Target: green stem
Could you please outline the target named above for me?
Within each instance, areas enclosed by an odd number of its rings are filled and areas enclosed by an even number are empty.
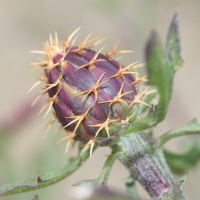
[[[112,153],[107,159],[105,163],[102,171],[101,172],[101,173],[98,178],[97,178],[95,182],[97,185],[98,186],[106,186],[106,184],[108,180],[111,169],[113,165],[116,160],[117,159],[122,155],[125,153],[122,151],[113,151]]]

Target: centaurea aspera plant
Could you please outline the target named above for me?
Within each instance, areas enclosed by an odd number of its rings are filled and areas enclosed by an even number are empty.
[[[200,125],[194,120],[184,126],[171,131],[158,138],[152,138],[152,127],[163,121],[166,115],[172,91],[174,74],[181,66],[183,62],[180,54],[180,42],[178,26],[178,17],[176,13],[169,28],[165,51],[163,48],[156,33],[152,32],[147,43],[145,53],[146,63],[148,70],[148,76],[140,77],[136,69],[142,65],[136,62],[127,66],[125,66],[113,59],[113,55],[127,53],[131,51],[116,51],[117,43],[114,47],[111,52],[101,53],[103,48],[97,52],[91,49],[102,40],[96,39],[89,40],[90,35],[81,43],[75,47],[76,35],[79,29],[67,36],[67,40],[59,42],[57,35],[44,45],[44,51],[38,51],[35,53],[41,53],[46,55],[47,59],[35,64],[37,66],[32,70],[43,69],[43,77],[36,78],[37,80],[30,90],[44,81],[45,85],[42,92],[38,94],[37,100],[46,93],[48,93],[48,99],[40,112],[47,109],[44,117],[53,109],[53,118],[47,125],[48,130],[54,121],[59,120],[67,135],[62,138],[59,142],[68,138],[66,152],[72,140],[72,148],[78,140],[82,149],[79,156],[70,160],[68,165],[62,168],[38,174],[38,178],[15,184],[2,186],[0,192],[0,196],[18,193],[37,189],[51,185],[65,178],[77,170],[87,159],[97,147],[108,146],[112,149],[112,153],[107,159],[101,173],[97,179],[77,182],[75,185],[89,188],[93,190],[97,190],[105,191],[107,181],[113,164],[116,159],[121,161],[130,173],[130,177],[126,181],[127,192],[129,197],[123,197],[123,199],[139,199],[134,188],[134,180],[139,181],[153,199],[162,200],[172,200],[187,199],[182,192],[182,188],[186,178],[186,174],[177,182],[174,178],[172,172],[185,174],[188,169],[188,167],[178,166],[173,159],[173,155],[163,149],[163,145],[169,140],[175,137],[200,133]],[[148,89],[145,84],[145,89],[141,89],[140,83],[148,81]],[[147,113],[145,117],[140,117],[143,113]],[[94,196],[90,199],[99,199]]]

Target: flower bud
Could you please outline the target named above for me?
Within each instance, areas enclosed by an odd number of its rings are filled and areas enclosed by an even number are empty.
[[[88,40],[89,36],[84,42],[79,44],[79,46],[74,46],[72,38],[76,34],[74,33],[64,42],[59,43],[56,34],[53,42],[51,38],[49,43],[44,44],[44,50],[42,53],[46,54],[47,60],[39,62],[35,69],[42,68],[44,69],[44,76],[41,78],[36,78],[39,80],[33,87],[43,81],[45,81],[46,85],[44,89],[40,94],[41,95],[47,92],[49,96],[48,100],[42,109],[41,112],[46,108],[48,108],[45,117],[52,107],[55,110],[54,117],[48,124],[49,125],[57,118],[68,135],[61,140],[68,139],[67,149],[71,139],[83,141],[87,145],[82,149],[84,150],[89,146],[91,146],[91,152],[94,144],[98,138],[110,137],[113,133],[109,131],[109,127],[119,127],[124,124],[129,122],[134,113],[134,105],[137,103],[147,104],[140,99],[144,92],[138,92],[136,84],[147,79],[138,78],[138,73],[135,71],[128,71],[132,68],[140,66],[137,62],[125,67],[118,62],[112,59],[112,56],[116,54],[130,52],[128,51],[115,51],[117,44],[111,52],[104,55],[101,52],[103,48],[98,52],[93,51],[90,47],[86,48],[86,45],[96,40]],[[131,75],[134,74],[136,78]]]

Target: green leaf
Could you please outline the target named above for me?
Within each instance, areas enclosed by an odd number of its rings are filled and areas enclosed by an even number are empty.
[[[94,180],[86,180],[80,181],[77,183],[73,185],[76,186],[81,186],[93,188],[105,187],[107,183],[110,173],[111,170],[114,163],[119,157],[120,156],[125,153],[122,151],[113,151],[111,155],[108,157],[98,178]]]
[[[152,32],[146,46],[146,60],[148,71],[149,76],[149,80],[148,84],[156,88],[158,92],[150,95],[147,99],[151,103],[155,98],[159,98],[155,110],[153,106],[147,116],[141,119],[137,119],[132,123],[129,126],[126,130],[120,130],[119,136],[123,131],[123,135],[129,134],[131,132],[137,132],[148,129],[155,126],[159,123],[164,120],[165,116],[166,116],[169,103],[171,97],[174,75],[178,66],[182,65],[182,60],[180,56],[180,44],[178,27],[178,23],[177,14],[175,14],[170,26],[167,39],[166,51],[165,52],[156,33]],[[117,137],[105,140],[99,145],[106,146],[116,144],[119,138],[118,135]],[[146,111],[146,108],[139,106],[139,112],[136,108],[137,114]]]
[[[182,64],[182,60],[180,56],[180,44],[178,28],[178,24],[177,13],[173,19],[170,26],[167,39],[166,52],[165,52],[156,33],[152,32],[147,43],[146,50],[145,55],[146,53],[146,60],[148,71],[149,76],[149,80],[148,84],[157,88],[157,93],[153,93],[147,96],[146,102],[151,105],[156,100],[154,99],[158,98],[158,103],[156,106],[155,113],[153,117],[149,114],[144,118],[136,120],[131,126],[133,128],[129,128],[133,131],[139,131],[147,129],[153,127],[162,121],[163,121],[167,113],[167,111],[172,92],[173,80],[176,69]],[[141,114],[147,110],[147,107],[141,106]],[[126,134],[126,131],[123,133]]]
[[[183,187],[186,181],[188,174],[188,173],[184,175],[180,178],[179,183],[180,181],[180,190],[183,190]]]
[[[115,161],[123,154],[124,154],[124,151],[113,151],[112,153],[107,159],[105,163],[101,172],[101,173],[96,181],[97,184],[98,182],[98,185],[102,186],[106,186],[106,184],[108,180],[112,167]]]
[[[114,135],[111,137],[105,139],[100,142],[99,143],[100,146],[111,146],[117,144],[117,143],[122,135],[126,135],[132,133],[136,133],[141,131],[144,130],[151,128],[154,124],[154,109],[153,107],[149,109],[149,113],[143,118],[135,120],[134,122],[128,125],[123,128],[122,126],[120,130],[121,131],[118,131],[116,135]]]
[[[62,180],[70,175],[74,172],[88,159],[90,154],[88,149],[83,155],[82,153],[82,155],[72,159],[70,159],[70,163],[66,166],[59,168],[60,169],[51,170],[41,173],[37,178],[29,179],[31,180],[16,182],[18,183],[4,185],[0,187],[0,197],[23,192],[27,192],[32,190],[41,189],[41,188],[49,186],[58,182]]]
[[[153,107],[149,109],[149,113],[146,116],[146,117],[139,119],[135,120],[134,122],[130,124],[128,128],[123,132],[123,136],[124,135],[128,134],[132,132],[137,132],[148,129],[154,125],[154,118],[155,112]]]
[[[136,133],[142,130],[145,130],[150,128],[154,121],[154,113],[153,106],[149,111],[149,112],[146,117],[139,119],[136,120],[132,123],[126,126],[120,130],[117,134],[103,140],[98,144],[101,146],[111,146],[117,144],[120,139],[121,136],[123,135],[127,135],[131,133]]]
[[[164,154],[167,162],[169,166],[173,173],[178,175],[182,175],[186,173],[192,168],[194,167],[199,163],[200,159],[200,138],[193,146],[189,151],[183,154],[175,154],[170,152],[166,150],[164,150]]]
[[[72,185],[74,186],[78,186],[90,188],[92,189],[97,188],[96,184],[96,180],[81,180],[83,181],[79,181],[76,183]]]
[[[127,180],[125,180],[126,186],[126,191],[128,195],[131,199],[139,199],[135,185],[135,179],[131,176],[125,179]]]
[[[170,88],[172,88],[172,84],[171,75],[173,74],[166,64],[165,54],[163,48],[157,35],[154,31],[150,36],[146,49],[146,61],[148,69],[149,76],[149,80],[148,84],[157,88],[159,96],[159,101],[156,110],[155,118],[157,123],[161,122],[165,117],[167,110],[171,92]]]
[[[155,32],[152,32],[148,41],[146,49],[146,61],[149,74],[149,80],[148,84],[157,88],[159,96],[159,101],[156,107],[155,120],[155,124],[157,124],[164,120],[166,115],[169,103],[171,97],[173,82],[174,75],[177,68],[182,64],[182,60],[180,57],[180,42],[179,37],[178,26],[177,13],[172,20],[168,34],[166,49],[165,53],[157,35]]]
[[[183,61],[180,54],[181,49],[180,44],[180,39],[178,25],[178,14],[177,12],[174,16],[172,21],[170,27],[168,34],[166,46],[166,56],[168,60],[168,63],[172,65],[172,67],[176,70],[182,65]]]
[[[159,138],[158,139],[157,145],[162,146],[171,139],[177,137],[181,136],[194,135],[200,134],[200,124],[197,123],[196,120],[192,120],[191,122],[186,125],[175,129],[165,134]]]
[[[149,105],[153,105],[154,104],[156,100],[158,95],[157,92],[152,93],[148,94],[144,101],[146,102],[144,103],[147,103]],[[140,105],[142,108],[141,114],[142,113],[146,112],[149,108],[149,107],[143,104],[140,104]]]

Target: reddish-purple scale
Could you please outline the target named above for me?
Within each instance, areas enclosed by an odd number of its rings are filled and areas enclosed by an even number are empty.
[[[87,49],[83,49],[82,53],[71,52],[78,47],[72,47],[64,59],[65,67],[59,66],[50,71],[46,70],[48,80],[48,84],[54,84],[58,79],[60,74],[63,72],[63,76],[58,85],[48,90],[49,96],[51,98],[61,89],[57,97],[58,100],[54,102],[53,106],[59,120],[64,127],[74,119],[68,117],[81,116],[87,111],[89,107],[93,105],[85,118],[81,122],[76,131],[76,138],[84,141],[88,141],[94,137],[98,128],[89,126],[104,123],[108,119],[119,119],[119,123],[132,113],[132,109],[129,108],[129,102],[133,101],[135,96],[137,93],[137,89],[134,85],[130,86],[131,83],[135,81],[134,77],[130,74],[124,74],[124,77],[120,76],[108,78],[118,73],[120,64],[116,61],[108,58],[100,53],[96,59],[103,59],[105,60],[96,62],[91,66],[86,66],[80,69],[78,68],[90,62],[95,56],[97,52]],[[121,102],[115,102],[109,106],[110,103],[103,103],[101,102],[113,100],[118,94],[123,83],[123,88],[121,94],[132,91],[120,98],[128,104]],[[94,91],[88,94],[86,93],[79,95],[79,93],[87,91],[95,85],[102,75],[103,75],[99,83],[106,82],[99,86],[96,91],[97,93],[97,101],[95,101],[95,96]],[[76,126],[77,122],[76,122],[64,128],[67,131],[73,132]],[[59,54],[53,58],[54,64],[59,62],[63,55]],[[65,53],[70,49],[66,48]],[[82,101],[85,95],[88,96]]]

